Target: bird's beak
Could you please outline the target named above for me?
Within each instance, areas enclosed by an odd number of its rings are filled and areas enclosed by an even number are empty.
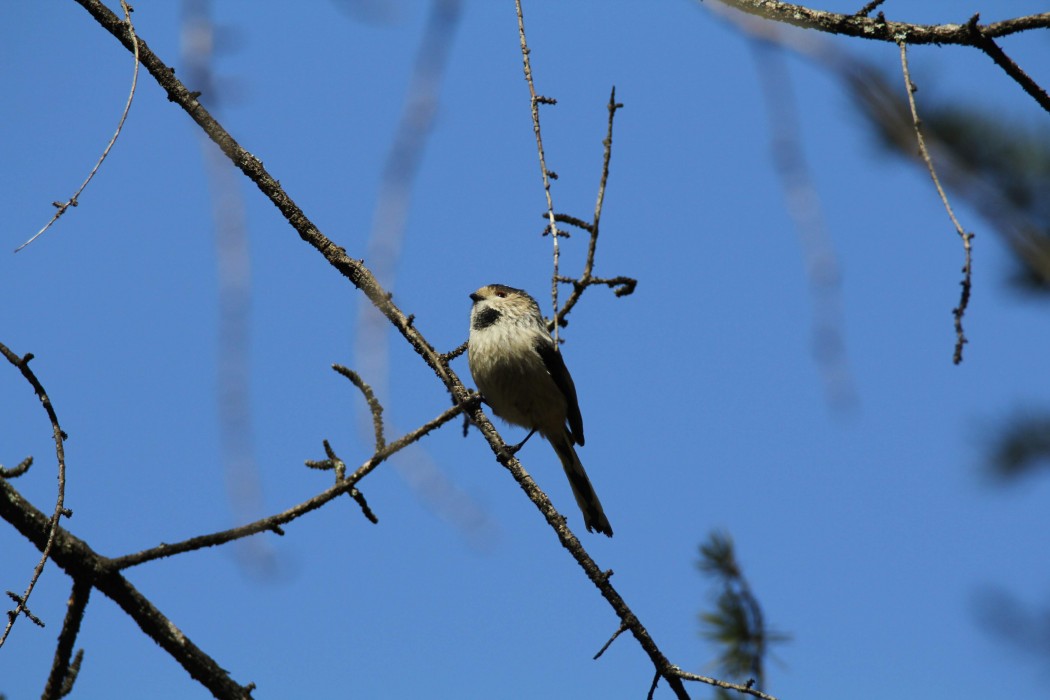
[[[476,303],[482,299],[482,297],[476,293],[471,293],[469,296],[471,300],[475,303]]]

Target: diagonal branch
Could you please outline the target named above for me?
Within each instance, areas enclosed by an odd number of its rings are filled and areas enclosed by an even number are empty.
[[[1050,112],[1050,95],[1042,88],[1005,53],[988,34],[986,29],[982,28],[978,25],[979,14],[975,14],[966,27],[973,33],[976,46],[985,53],[1025,90],[1045,111]]]
[[[145,633],[182,665],[191,676],[219,698],[240,699],[250,697],[252,686],[240,686],[209,656],[198,647],[127,580],[113,569],[111,560],[98,554],[83,541],[62,528],[53,528],[50,519],[22,497],[8,482],[0,479],[0,516],[11,524],[27,539],[42,551],[53,541],[49,557],[74,580],[86,580],[117,604]]]
[[[175,75],[174,70],[162,61],[140,37],[136,43],[125,24],[99,0],[75,0],[104,28],[131,51],[137,44],[142,65],[168,94],[168,99],[178,105],[203,129],[205,133],[278,209],[303,240],[321,253],[328,262],[363,292],[423,358],[450,390],[457,385],[462,386],[455,374],[440,361],[439,354],[412,325],[408,317],[391,301],[390,296],[361,261],[348,256],[345,249],[337,245],[320,231],[263,166],[261,161],[242,147],[199,102],[197,94],[190,91]]]
[[[168,94],[169,99],[179,105],[278,208],[302,239],[316,249],[334,267],[360,289],[387,318],[432,369],[451,394],[454,404],[468,406],[467,412],[487,440],[497,459],[511,474],[555,531],[561,543],[570,553],[631,631],[660,674],[666,679],[679,698],[688,698],[680,678],[644,627],[609,581],[609,574],[601,570],[566,525],[565,521],[517,460],[510,455],[502,438],[448,363],[445,356],[436,351],[391,299],[362,261],[350,258],[344,250],[321,233],[267,171],[260,160],[246,151],[207,111],[165,63],[140,38],[139,45],[141,63]],[[133,46],[127,29],[107,7],[97,0],[76,0],[108,31],[129,49]]]
[[[724,4],[750,14],[799,27],[848,36],[896,43],[901,36],[905,36],[909,44],[951,44],[967,46],[977,46],[977,40],[969,27],[963,24],[926,25],[887,21],[880,12],[874,19],[861,14],[850,15],[813,9],[800,5],[772,0],[719,0]],[[984,37],[995,38],[1033,29],[1050,28],[1050,11],[996,22],[979,28]]]

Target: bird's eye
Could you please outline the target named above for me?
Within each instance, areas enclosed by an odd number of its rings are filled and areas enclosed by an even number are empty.
[[[500,298],[506,298],[507,294],[505,293],[507,292],[500,291],[496,292],[496,296]]]

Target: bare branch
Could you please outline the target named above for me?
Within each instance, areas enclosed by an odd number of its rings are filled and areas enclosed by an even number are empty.
[[[959,304],[953,311],[956,339],[953,360],[954,364],[960,364],[963,358],[963,345],[968,342],[964,334],[962,322],[969,301],[971,289],[972,255],[971,241],[974,235],[965,231],[956,217],[943,189],[926,146],[921,127],[921,122],[918,115],[914,93],[917,89],[911,79],[908,66],[906,43],[902,40],[899,44],[903,75],[916,136],[921,155],[926,164],[937,191],[951,221],[963,243],[964,253],[963,279],[961,283],[962,290]]]
[[[348,256],[345,249],[337,245],[320,231],[264,167],[261,161],[242,147],[201,104],[196,93],[189,90],[174,74],[174,70],[163,62],[141,38],[133,39],[127,27],[99,0],[75,0],[104,28],[131,51],[137,45],[141,64],[167,93],[169,100],[181,107],[278,209],[303,240],[321,253],[328,262],[364,293],[429,365],[450,391],[461,384],[453,372],[440,362],[440,356],[413,326],[409,318],[391,301],[389,293],[382,287],[362,261]]]
[[[976,46],[985,53],[1025,90],[1045,111],[1050,112],[1050,95],[1043,89],[1011,59],[1003,51],[978,24],[980,14],[975,14],[966,26],[974,34]]]
[[[64,504],[66,469],[65,463],[64,442],[67,436],[61,428],[57,416],[50,399],[43,386],[29,366],[33,354],[19,357],[0,342],[0,353],[13,365],[18,368],[21,374],[32,387],[40,401],[51,423],[55,445],[58,470],[58,486],[55,506],[50,520],[49,533],[40,558],[24,593],[17,597],[17,606],[8,615],[8,622],[0,639],[0,647],[2,647],[19,615],[24,612],[28,615],[27,606],[29,598],[42,573],[53,547],[56,533],[59,529],[59,519],[63,516],[69,517],[73,514],[66,509]],[[16,476],[28,469],[31,459],[30,457],[13,470]]]
[[[530,50],[527,45],[521,0],[515,0],[515,5],[519,30],[519,35],[525,78],[529,89],[533,127],[537,145],[538,156],[546,202],[548,223],[547,232],[551,234],[553,246],[553,271],[551,284],[552,306],[555,316],[558,317],[558,283],[560,254],[559,239],[552,199],[550,181],[552,173],[547,168],[542,138],[538,106],[542,103],[554,105],[556,101],[551,98],[538,96],[535,89],[530,60]],[[553,329],[555,345],[558,343],[558,327],[556,323]]]
[[[251,686],[240,686],[230,678],[229,674],[190,640],[142,594],[114,569],[112,561],[98,554],[84,542],[61,527],[54,528],[51,520],[27,501],[6,481],[0,479],[0,517],[7,521],[37,548],[43,551],[53,542],[49,556],[62,569],[75,580],[83,579],[91,581],[92,585],[112,600],[152,639],[179,663],[192,677],[203,685],[217,698],[241,699],[250,697]]]
[[[844,325],[841,297],[841,276],[838,260],[824,218],[819,194],[807,165],[802,140],[799,114],[790,74],[782,55],[774,55],[776,44],[755,39],[750,42],[756,65],[756,71],[767,108],[771,137],[770,148],[773,164],[780,181],[788,215],[793,222],[800,248],[803,253],[813,312],[811,322],[811,352],[822,377],[826,399],[833,408],[848,410],[856,407],[858,398],[850,371],[843,329]]]
[[[762,700],[778,700],[775,696],[770,695],[757,690],[747,685],[743,685],[730,683],[713,678],[697,674],[686,672],[676,667],[674,672],[678,678],[703,683],[721,688],[738,692],[756,697]]]
[[[613,126],[616,112],[624,106],[615,100],[615,87],[612,87],[607,107],[608,117],[606,137],[603,141],[603,160],[594,214],[591,222],[586,222],[566,214],[557,214],[556,219],[586,231],[590,234],[588,249],[583,270],[579,278],[560,276],[556,278],[555,282],[572,285],[573,290],[563,306],[549,324],[553,329],[567,324],[566,316],[576,304],[589,286],[604,285],[614,289],[617,297],[626,296],[634,292],[638,280],[622,276],[610,279],[604,279],[593,276],[597,242],[600,229],[600,222],[604,201],[605,191],[609,177],[612,146]]]
[[[25,474],[31,466],[33,462],[33,456],[28,456],[17,465],[15,467],[8,469],[0,465],[0,478],[9,479],[13,479],[21,476]]]
[[[76,207],[79,203],[78,199],[87,186],[94,177],[111,150],[120,134],[129,112],[136,90],[139,66],[138,43],[130,16],[132,9],[125,0],[121,0],[121,5],[124,12],[126,26],[133,46],[134,60],[133,76],[127,100],[115,132],[92,170],[84,181],[72,196],[65,202],[54,202],[57,211],[46,225],[26,241],[15,249],[15,253],[20,251],[34,241],[46,231],[71,207]]]
[[[906,37],[908,44],[952,44],[977,47],[976,39],[968,26],[963,24],[924,25],[887,21],[880,12],[874,19],[861,14],[849,15],[808,8],[804,6],[773,0],[719,0],[724,4],[744,12],[775,21],[809,29],[855,37],[897,43],[900,37]],[[994,38],[1029,30],[1050,27],[1050,12],[1046,12],[997,22],[979,28],[985,37]]]
[[[67,605],[67,612],[58,641],[50,674],[41,698],[48,700],[60,698],[68,695],[79,671],[83,650],[78,653],[75,660],[71,661],[73,649],[90,595],[92,587],[87,578],[76,578]]]
[[[500,462],[511,474],[554,530],[562,543],[631,631],[642,648],[679,698],[689,698],[684,686],[647,631],[567,526],[561,516],[516,459],[509,455],[506,445],[471,394],[445,360],[413,326],[410,319],[396,306],[362,261],[353,259],[320,232],[266,170],[257,158],[243,149],[223,127],[216,121],[164,63],[140,40],[140,57],[142,64],[167,92],[170,99],[181,107],[278,208],[302,238],[324,256],[326,260],[359,288],[388,319],[444,383],[456,405],[450,410],[458,412],[460,406],[471,405],[469,413]],[[98,0],[77,0],[100,24],[129,48],[131,41],[125,26]],[[370,471],[377,455],[360,467],[358,473]],[[400,449],[400,441],[388,445],[384,454]]]
[[[601,570],[566,524],[566,519],[556,510],[546,494],[542,491],[513,454],[482,410],[479,403],[468,411],[473,421],[488,442],[498,462],[509,471],[517,483],[545,518],[548,524],[555,532],[563,547],[569,552],[630,631],[652,662],[657,674],[666,678],[675,695],[681,700],[689,697],[675,670],[643,625],[610,582],[607,572]]]
[[[353,494],[357,483],[392,455],[448,422],[461,412],[462,407],[458,405],[451,407],[435,418],[394,441],[375,453],[354,472],[324,491],[282,512],[235,528],[196,537],[173,544],[162,544],[154,548],[111,560],[113,568],[119,570],[142,564],[149,561],[203,548],[219,545],[266,531],[281,533],[281,526],[317,509],[345,493]],[[365,511],[365,515],[373,522],[378,522],[361,497],[354,497]],[[326,441],[325,446],[330,460],[338,460]],[[314,463],[309,466],[316,466],[321,463]]]
[[[342,365],[335,364],[331,367],[338,373],[350,380],[364,395],[371,414],[375,438],[375,452],[382,451],[385,446],[385,441],[382,417],[383,407],[376,398],[371,388],[357,373]]]
[[[447,363],[466,352],[468,348],[468,344],[465,340],[463,343],[447,353],[442,354],[441,358],[443,362]]]
[[[622,621],[618,629],[593,657],[594,661],[601,657],[604,653],[621,634],[628,629],[627,625]]]

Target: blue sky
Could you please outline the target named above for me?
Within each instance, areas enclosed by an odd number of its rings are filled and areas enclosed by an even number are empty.
[[[586,218],[593,209],[610,86],[626,107],[618,114],[596,274],[639,279],[632,297],[590,289],[563,330],[565,358],[578,388],[588,441],[580,452],[617,534],[612,540],[586,533],[552,450],[535,439],[519,455],[674,664],[702,673],[715,652],[697,633],[708,585],[695,570],[697,546],[714,528],[727,530],[770,622],[793,636],[769,671],[769,691],[781,698],[1015,697],[1044,687],[1048,670],[988,633],[976,618],[981,593],[999,587],[1031,606],[1045,605],[1050,568],[1044,549],[1050,483],[1038,477],[1000,488],[984,472],[987,444],[1007,418],[1048,404],[1046,308],[1007,286],[1008,254],[983,220],[957,200],[962,225],[978,233],[965,362],[951,364],[962,249],[926,174],[881,153],[834,78],[806,61],[783,55],[797,97],[802,142],[838,266],[845,359],[858,401],[848,412],[829,404],[811,345],[813,306],[803,253],[771,160],[769,121],[749,43],[699,4],[669,2],[528,3],[525,15],[538,91],[560,101],[541,112],[556,209]],[[360,484],[381,522],[374,527],[347,501],[337,502],[258,542],[273,564],[264,572],[236,547],[199,552],[129,570],[130,580],[239,682],[257,682],[257,697],[645,697],[653,671],[641,649],[625,636],[596,662],[591,659],[619,623],[475,431],[465,440],[456,422]],[[197,129],[143,71],[127,126],[100,174],[56,227],[18,255],[0,254],[0,341],[34,361],[67,433],[69,530],[112,557],[233,525],[248,517],[233,501],[222,462],[217,398],[218,286],[212,208]],[[404,0],[385,22],[361,21],[332,3],[216,3],[224,51],[217,59],[221,123],[266,166],[324,233],[356,257],[365,257],[380,177],[426,17],[426,4]],[[439,349],[465,340],[471,290],[498,281],[545,295],[550,279],[550,240],[539,236],[544,208],[512,2],[465,2],[436,116],[412,194],[393,298]],[[263,515],[282,510],[328,486],[330,476],[302,468],[327,438],[351,467],[371,453],[357,392],[329,366],[354,366],[360,294],[300,239],[250,182],[240,181],[250,239],[252,440]],[[72,1],[0,6],[3,244],[10,251],[38,229],[81,181],[112,132],[130,83],[131,56]],[[204,698],[208,694],[101,595],[93,596],[78,642],[87,652],[74,697]],[[985,57],[964,48],[917,47],[909,54],[919,99],[946,96],[985,103],[1022,123],[1045,126],[1047,115]],[[10,467],[32,453],[37,465],[14,485],[49,511],[55,484],[50,428],[29,389],[11,367],[0,369],[0,463]],[[41,693],[71,583],[52,564],[31,601],[46,630],[21,621],[0,653],[0,692],[15,700]],[[390,337],[389,383],[381,394],[391,438],[439,414],[449,403],[440,384],[399,337]],[[1036,2],[890,2],[882,8],[894,20],[963,22],[979,9],[985,22],[1042,10]],[[138,3],[134,17],[139,33],[182,76],[179,3]],[[7,527],[0,527],[0,587],[22,591],[37,552]],[[1045,86],[1045,33],[1001,42]],[[900,77],[897,46],[832,38],[836,44]],[[563,272],[579,269],[586,239],[563,242]],[[860,3],[828,2],[824,8],[854,12]],[[435,479],[455,496],[435,496]]]

